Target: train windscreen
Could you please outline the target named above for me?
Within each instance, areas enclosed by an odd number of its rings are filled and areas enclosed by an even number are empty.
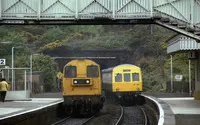
[[[76,66],[66,66],[65,69],[65,76],[63,77],[68,78],[72,78],[76,77],[76,73],[77,75],[76,70]]]
[[[130,82],[130,73],[124,73],[124,82]]]
[[[117,73],[116,75],[115,73],[115,82],[122,82],[122,74],[121,73]]]
[[[139,74],[137,73],[132,73],[132,81],[139,81]]]
[[[96,77],[100,76],[99,75],[98,71],[98,67],[96,66],[87,66],[87,77],[93,77],[91,78]]]

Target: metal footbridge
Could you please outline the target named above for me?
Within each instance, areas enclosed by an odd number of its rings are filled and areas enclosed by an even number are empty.
[[[20,24],[24,25],[31,24],[31,25],[35,24],[39,25],[42,24],[67,24],[71,25],[86,24],[102,24],[100,25],[109,24],[157,24],[165,27],[200,41],[200,0],[0,0],[0,25],[9,24]]]

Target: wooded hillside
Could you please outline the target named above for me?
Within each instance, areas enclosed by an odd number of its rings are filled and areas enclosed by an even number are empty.
[[[23,46],[23,49],[16,49],[15,52],[16,56],[21,57],[16,59],[15,64],[17,66],[27,66],[29,65],[28,61],[30,53],[42,53],[47,50],[52,50],[61,47],[65,47],[66,49],[73,50],[101,49],[126,49],[132,53],[132,61],[131,63],[142,67],[143,75],[144,89],[150,91],[156,91],[165,90],[166,82],[170,80],[170,57],[166,51],[167,46],[166,41],[177,34],[169,30],[156,25],[76,25],[54,25],[56,26],[48,25],[41,25],[13,26],[5,25],[0,27],[0,42],[12,41],[12,44],[1,44],[0,56],[6,58],[9,66],[11,63],[11,50],[12,46]],[[188,67],[188,62],[186,54],[176,54],[173,58],[174,74],[182,74],[187,81],[188,78],[188,69],[183,67]],[[50,69],[53,70],[53,75],[55,75],[58,69],[54,66]],[[35,71],[43,68],[34,68]],[[53,61],[51,65],[55,65]],[[50,85],[54,83],[49,82]]]

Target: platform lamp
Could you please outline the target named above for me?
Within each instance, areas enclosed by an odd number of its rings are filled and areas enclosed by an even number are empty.
[[[171,59],[171,67],[170,65],[171,69],[170,67],[171,71],[171,92],[173,92],[173,59],[172,55],[170,55]]]
[[[12,50],[12,91],[16,90],[15,89],[15,85],[14,74],[14,48],[18,49],[23,48],[22,46],[18,46],[14,47],[13,45]]]
[[[32,72],[33,64],[33,56],[38,56],[40,54],[36,53],[35,54],[31,54],[30,57],[30,86],[31,84],[30,90],[32,93],[33,89],[32,91],[33,88],[32,79],[32,74],[33,70]]]

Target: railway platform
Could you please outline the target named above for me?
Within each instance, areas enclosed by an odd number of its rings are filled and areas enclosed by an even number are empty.
[[[47,124],[51,122],[48,120],[52,118],[50,117],[55,117],[55,114],[52,114],[53,111],[55,113],[58,108],[58,104],[62,103],[63,102],[62,95],[59,93],[52,93],[54,94],[48,93],[44,93],[40,95],[36,95],[28,100],[18,101],[12,101],[0,102],[0,125],[6,123],[8,123],[3,119],[8,119],[10,123],[16,123],[16,120],[21,120],[25,117],[27,120],[29,116],[30,117],[38,116],[38,118],[33,118],[39,122],[41,122],[37,125],[42,124],[42,121],[46,121],[49,122],[45,124]],[[157,92],[155,93],[149,92],[151,93],[145,92],[144,95],[154,97],[162,107],[164,111],[165,115],[165,120],[163,125],[200,125],[200,100],[194,100],[194,97],[188,97],[190,96],[186,94],[174,93],[161,93]],[[31,124],[30,120],[25,121],[29,123],[30,125],[35,124],[33,121],[32,124]],[[45,117],[44,118],[45,114],[50,116]],[[48,108],[50,107],[55,107],[53,108]],[[24,114],[28,114],[29,115],[24,115]],[[23,123],[20,124],[25,124],[25,122]],[[14,118],[17,117],[18,119]],[[1,122],[4,121],[6,122]]]
[[[200,125],[200,100],[195,100],[194,97],[191,97],[187,94],[176,93],[172,93],[158,92],[154,93],[150,92],[151,93],[146,92],[145,95],[150,96],[152,96],[158,99],[158,101],[164,110],[165,114],[167,114],[167,118],[164,123],[167,125],[174,125],[170,123],[173,119],[174,117],[175,121],[175,125]],[[167,108],[168,107],[170,108]]]
[[[42,125],[42,122],[46,120],[47,122],[43,124],[47,124],[53,122],[52,120],[55,116],[59,106],[63,101],[63,99],[61,98],[30,98],[29,100],[17,101],[10,101],[0,102],[0,125],[14,124],[18,123],[19,124],[28,124],[32,125],[34,122],[35,119],[38,123],[38,120]],[[28,122],[30,123],[27,123]]]

